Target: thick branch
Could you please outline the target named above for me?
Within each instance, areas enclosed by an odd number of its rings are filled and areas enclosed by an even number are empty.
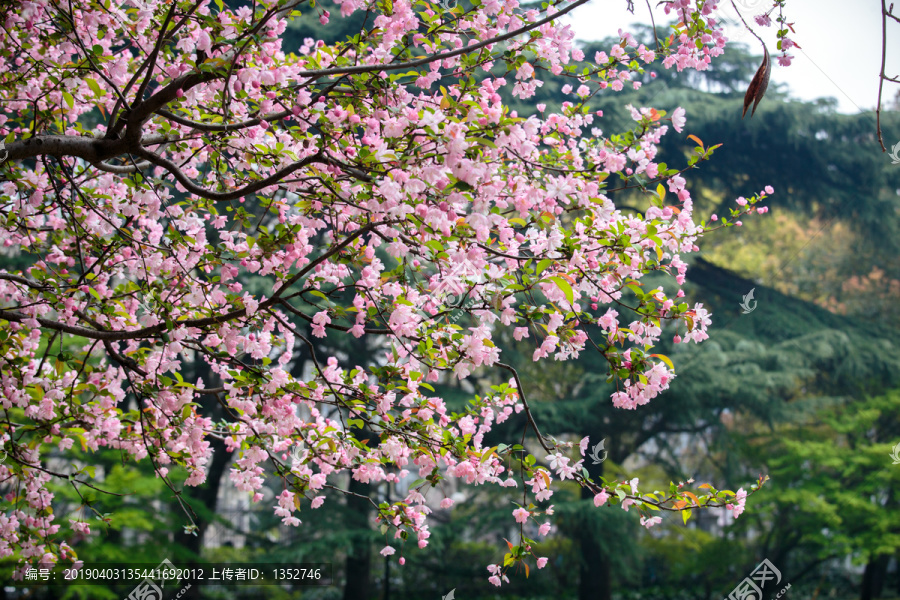
[[[220,74],[213,72],[192,72],[177,78],[146,100],[136,105],[128,116],[125,136],[125,140],[137,140],[140,136],[140,132],[144,124],[152,115],[177,98],[179,90],[186,91],[198,85],[221,78]],[[222,57],[221,59],[228,60],[228,53]]]
[[[132,148],[123,140],[99,139],[89,136],[47,135],[41,135],[18,141],[13,142],[6,146],[9,160],[23,160],[45,155],[61,158],[69,156],[80,158],[92,164],[96,164],[126,153]],[[142,137],[140,141],[141,146],[156,145],[177,140],[178,136],[161,134],[153,134]]]
[[[13,142],[5,147],[9,154],[9,160],[20,160],[33,158],[43,155],[48,155],[60,158],[71,156],[81,158],[91,163],[95,163],[112,158],[127,151],[126,143],[121,140],[100,140],[86,136],[42,135],[32,137],[25,140]]]

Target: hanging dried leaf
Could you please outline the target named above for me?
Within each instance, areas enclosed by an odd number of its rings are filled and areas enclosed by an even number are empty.
[[[745,94],[742,118],[743,119],[752,101],[753,103],[753,109],[751,112],[751,118],[755,113],[756,107],[762,99],[767,89],[771,71],[771,63],[767,49],[763,45],[764,51],[764,56],[763,61],[753,78]]]

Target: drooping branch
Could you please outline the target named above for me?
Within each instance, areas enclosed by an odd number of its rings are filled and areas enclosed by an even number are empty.
[[[897,78],[891,78],[886,75],[886,56],[887,34],[887,25],[888,17],[900,23],[900,17],[893,14],[893,2],[888,9],[886,4],[886,0],[882,0],[882,48],[881,65],[879,77],[878,95],[876,105],[876,124],[877,138],[883,152],[887,151],[883,140],[880,117],[881,111],[883,89],[885,81],[900,82]]]
[[[517,371],[512,366],[498,362],[496,365],[511,372],[516,382],[518,396],[522,402],[529,422],[537,435],[538,440],[544,450],[550,454],[553,452],[546,444],[544,436],[541,433],[534,418],[530,408],[525,397],[524,390]]]

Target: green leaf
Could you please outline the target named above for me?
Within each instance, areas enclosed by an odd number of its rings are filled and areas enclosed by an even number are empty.
[[[74,107],[74,97],[69,92],[63,91],[62,96],[64,100],[69,106],[70,109]]]
[[[567,301],[571,306],[574,302],[574,293],[572,288],[569,282],[563,278],[559,276],[552,276],[548,278],[548,279],[554,282],[563,292],[566,296]]]
[[[654,357],[658,358],[664,362],[671,370],[674,370],[674,366],[671,360],[667,356],[660,354],[651,354],[652,357]]]
[[[94,79],[90,78],[86,78],[85,81],[91,89],[97,96],[101,96],[106,95],[104,91]]]

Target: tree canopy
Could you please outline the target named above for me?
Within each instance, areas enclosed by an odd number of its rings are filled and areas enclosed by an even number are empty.
[[[249,3],[200,0],[65,4],[36,0],[7,15],[0,47],[0,126],[8,154],[0,186],[0,241],[16,258],[0,275],[0,363],[6,460],[0,474],[15,489],[3,498],[10,512],[0,517],[0,553],[27,564],[76,558],[65,536],[91,531],[85,520],[55,523],[47,482],[57,477],[78,490],[95,487],[89,464],[60,469],[48,461],[78,443],[85,453],[114,448],[126,462],[146,459],[181,503],[184,487],[201,485],[223,449],[237,454],[230,482],[258,503],[268,460],[284,485],[273,511],[286,525],[300,526],[302,511],[319,509],[343,472],[359,483],[399,480],[417,468],[419,477],[402,499],[369,503],[385,529],[424,548],[430,535],[423,493],[444,478],[525,489],[525,499],[509,518],[521,531],[502,564],[488,565],[491,584],[500,585],[511,565],[531,560],[544,567],[524,529],[563,481],[574,480],[599,505],[634,508],[647,528],[659,522],[653,511],[725,506],[736,518],[761,480],[735,492],[673,483],[665,490],[641,494],[638,479],[608,482],[562,454],[574,446],[541,433],[516,366],[503,362],[495,337],[500,329],[535,342],[530,360],[570,360],[589,350],[603,357],[616,409],[638,410],[668,388],[675,374],[669,357],[652,351],[666,326],[685,344],[707,339],[708,309],[682,300],[688,255],[710,229],[735,226],[775,190],[761,184],[747,188],[718,223],[696,222],[686,173],[717,150],[697,139],[662,163],[662,139],[686,131],[685,109],[628,108],[622,133],[604,135],[602,115],[585,104],[594,94],[639,88],[647,66],[703,71],[722,53],[726,40],[704,0],[663,2],[663,12],[679,19],[669,34],[644,44],[627,32],[609,48],[587,56],[557,19],[588,1],[552,2],[537,9],[494,0],[450,7],[421,1],[340,2],[341,17],[364,14],[359,30],[344,39],[305,41],[296,53],[282,50],[288,19],[310,10],[323,25],[337,16],[311,1],[272,0]],[[456,413],[431,385],[490,367],[502,371],[503,381]],[[525,115],[504,105],[501,89],[523,102],[534,96],[544,71],[570,78],[561,107]],[[520,412],[551,467],[540,466],[522,443],[484,444],[490,429]],[[340,366],[335,350],[362,339],[382,353],[375,365]],[[650,206],[639,214],[618,208],[613,198],[638,190]],[[311,374],[293,369],[301,352],[313,363]],[[791,47],[785,28],[774,35],[785,52]],[[461,313],[478,319],[468,328],[456,324]],[[187,533],[197,530],[186,503]],[[781,23],[783,0],[772,7]]]

